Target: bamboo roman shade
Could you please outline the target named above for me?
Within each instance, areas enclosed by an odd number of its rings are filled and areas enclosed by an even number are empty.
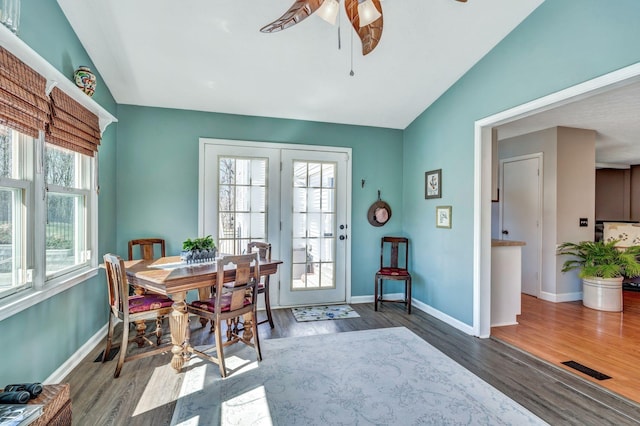
[[[92,156],[97,152],[101,136],[98,117],[61,90],[55,87],[50,94],[51,104],[51,114],[46,133],[45,140],[50,143],[87,155]]]
[[[46,93],[46,79],[4,48],[0,46],[0,123],[33,137],[37,138],[40,131],[45,131],[45,141],[86,155],[93,156],[97,150],[100,143],[101,134],[98,117],[59,88],[55,86],[48,97]]]
[[[0,123],[33,137],[37,139],[39,130],[44,131],[49,118],[49,100],[46,94],[46,79],[2,47],[0,47]]]

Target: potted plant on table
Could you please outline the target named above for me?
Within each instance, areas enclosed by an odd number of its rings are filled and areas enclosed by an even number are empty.
[[[563,264],[562,272],[567,272],[576,269],[580,270],[578,276],[582,278],[583,288],[583,302],[584,306],[594,309],[606,311],[622,311],[622,283],[625,277],[630,278],[640,276],[640,263],[638,259],[640,255],[640,246],[633,246],[625,248],[616,247],[617,239],[608,242],[600,241],[595,242],[585,241],[577,243],[565,242],[558,247],[557,255],[571,256]]]
[[[217,253],[217,249],[215,244],[211,235],[193,239],[188,239],[183,242],[183,250],[181,254],[181,260],[188,262],[186,263],[197,262],[202,262],[214,259]]]

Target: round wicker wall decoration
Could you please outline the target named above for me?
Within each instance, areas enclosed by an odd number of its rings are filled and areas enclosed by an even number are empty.
[[[392,213],[390,206],[385,202],[379,199],[372,204],[368,210],[367,214],[367,218],[369,222],[372,226],[379,227],[384,225],[390,220]]]

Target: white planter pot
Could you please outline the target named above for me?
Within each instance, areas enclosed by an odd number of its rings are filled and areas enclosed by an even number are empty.
[[[619,312],[623,310],[622,277],[616,278],[602,278],[590,277],[588,278],[583,278],[583,305],[589,308],[599,310],[606,311]]]

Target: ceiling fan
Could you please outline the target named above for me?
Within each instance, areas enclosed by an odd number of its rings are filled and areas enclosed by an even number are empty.
[[[351,24],[362,42],[362,52],[365,56],[375,49],[381,38],[383,27],[382,7],[379,0],[344,0],[345,10]],[[323,19],[334,25],[339,6],[339,0],[295,0],[291,7],[279,18],[259,30],[264,33],[271,33],[280,31],[290,27],[302,21],[312,14],[316,13]],[[457,0],[455,1],[466,3],[467,0]]]

